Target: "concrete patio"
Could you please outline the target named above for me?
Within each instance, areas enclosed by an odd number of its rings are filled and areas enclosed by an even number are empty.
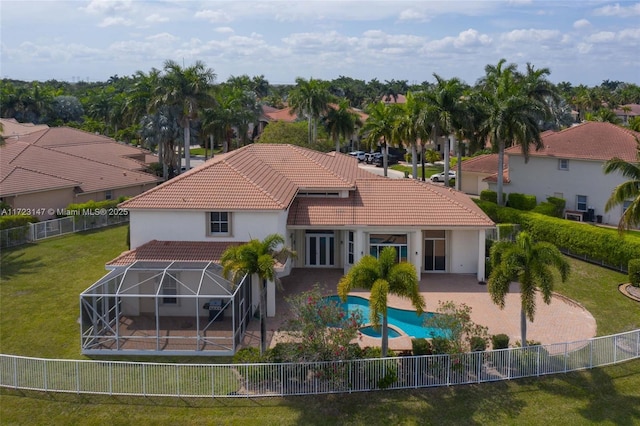
[[[452,301],[458,304],[464,303],[472,308],[472,320],[476,323],[488,327],[490,335],[502,333],[509,335],[511,345],[520,339],[520,298],[518,284],[514,283],[507,296],[504,310],[493,304],[487,291],[487,287],[478,283],[475,275],[437,274],[421,274],[420,290],[426,301],[428,311],[436,311],[440,301]],[[535,321],[527,323],[527,339],[541,342],[543,344],[570,342],[592,338],[596,335],[596,322],[592,315],[578,304],[560,295],[554,295],[549,306],[543,302],[542,297],[537,295]],[[268,341],[273,346],[279,339],[279,331],[284,329],[288,313],[288,305],[285,300],[288,296],[311,289],[317,282],[327,295],[336,294],[337,284],[342,275],[342,269],[320,269],[303,268],[293,270],[291,275],[282,279],[283,290],[276,293],[277,312],[275,317],[267,319]],[[244,343],[248,345],[258,346],[260,341],[259,330],[259,321],[252,321],[246,333]],[[411,337],[403,336],[389,340],[390,348],[397,350],[411,349]],[[389,296],[389,306],[404,309],[413,309],[409,301],[395,296]],[[381,340],[362,335],[359,342],[363,346],[378,346]],[[352,294],[368,298],[368,292],[355,290]]]

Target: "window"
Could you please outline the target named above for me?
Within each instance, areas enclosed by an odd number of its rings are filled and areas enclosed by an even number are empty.
[[[622,211],[623,213],[631,206],[632,202],[631,200],[627,200],[623,202]]]
[[[394,247],[396,250],[396,262],[407,261],[408,259],[408,255],[407,234],[370,234],[370,246],[369,251],[372,256],[378,258],[381,251],[386,247]]]
[[[105,190],[105,200],[111,200],[113,199],[113,195],[111,190],[107,190],[106,192]]]
[[[561,170],[569,170],[569,160],[567,159],[559,159],[558,162],[558,169]]]
[[[355,257],[354,256],[354,247],[355,249],[354,240],[354,232],[349,230],[348,235],[348,264],[354,264]]]
[[[209,234],[214,235],[230,235],[230,213],[226,212],[209,212]]]
[[[176,296],[177,296],[177,282],[176,278],[172,276],[167,273],[164,278],[162,282],[162,296],[163,294],[162,303],[163,305],[171,304],[176,305],[178,300]]]
[[[587,196],[583,195],[577,195],[576,198],[576,210],[581,211],[587,211]]]

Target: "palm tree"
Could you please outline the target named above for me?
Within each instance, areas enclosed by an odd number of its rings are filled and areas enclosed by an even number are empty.
[[[515,65],[511,64],[504,68],[505,59],[501,59],[496,67],[489,65],[485,68],[486,76],[480,81],[482,105],[485,118],[481,126],[481,133],[487,135],[491,141],[493,149],[498,151],[497,190],[497,201],[500,206],[503,202],[503,187],[504,151],[507,146],[520,145],[526,163],[528,160],[531,143],[539,150],[542,146],[539,124],[549,113],[550,107],[546,101],[552,94],[548,91],[554,88],[546,84],[547,68],[536,71],[528,64],[528,73],[524,75],[518,73]]]
[[[527,346],[526,333],[526,320],[533,322],[536,308],[536,289],[539,288],[545,303],[549,304],[551,300],[555,278],[551,268],[557,269],[563,282],[567,279],[570,269],[569,264],[557,247],[550,243],[544,242],[534,242],[527,232],[523,231],[516,238],[515,242],[501,241],[494,243],[490,252],[490,258],[492,270],[488,280],[488,288],[492,301],[502,309],[505,305],[505,297],[512,282],[516,281],[520,284],[521,302],[521,338],[522,346]]]
[[[445,136],[444,159],[444,170],[445,176],[448,176],[449,169],[450,135],[454,134],[460,127],[465,113],[464,110],[465,106],[463,96],[465,87],[461,81],[457,78],[446,80],[434,73],[436,79],[436,83],[426,94],[426,113],[434,128],[433,140],[436,141],[439,136]],[[449,181],[445,178],[445,186],[449,186]]]
[[[426,114],[424,114],[425,108],[424,100],[421,93],[408,92],[406,96],[406,103],[398,105],[399,110],[394,126],[392,138],[411,147],[412,165],[412,174],[414,179],[418,179],[417,164],[417,144],[418,140],[422,141],[424,148],[424,142],[429,135],[431,127],[427,122]]]
[[[190,145],[191,139],[190,130],[192,121],[198,118],[200,109],[212,105],[214,101],[210,93],[211,86],[216,77],[212,69],[206,67],[203,62],[197,60],[194,65],[183,68],[175,61],[167,60],[164,65],[164,74],[160,81],[157,94],[153,101],[154,106],[167,105],[179,107],[180,116],[180,124],[183,130],[185,163],[186,170],[190,170]]]
[[[371,105],[367,110],[369,116],[365,122],[362,130],[365,135],[364,140],[370,148],[381,144],[381,151],[383,155],[383,160],[384,176],[387,177],[388,165],[388,143],[392,140],[395,118],[395,114],[397,110],[396,104],[386,104],[381,101]]]
[[[387,355],[388,345],[387,296],[392,294],[409,299],[416,310],[417,315],[421,315],[426,306],[425,300],[419,291],[419,279],[413,265],[407,262],[396,263],[397,255],[394,247],[386,247],[381,251],[378,259],[370,255],[365,256],[349,270],[348,274],[341,278],[338,284],[338,294],[345,302],[349,292],[355,288],[367,289],[371,292],[369,301],[370,311],[370,322],[376,327],[380,327],[380,317],[382,317],[382,357]]]
[[[358,115],[351,110],[347,98],[339,101],[337,108],[334,106],[329,106],[326,116],[324,118],[324,122],[326,125],[330,134],[334,140],[335,144],[336,152],[340,152],[340,137],[347,139],[355,132],[356,126],[361,126],[362,123]]]
[[[261,281],[259,306],[261,330],[261,355],[266,351],[266,281],[279,282],[275,269],[275,263],[296,254],[284,245],[284,238],[278,234],[270,234],[261,241],[257,239],[253,239],[242,245],[229,247],[221,256],[221,264],[223,268],[223,274],[226,278],[231,274],[235,283],[247,275],[251,276],[257,275]]]
[[[294,112],[301,116],[307,117],[308,123],[308,142],[310,146],[316,142],[317,136],[317,120],[326,109],[331,99],[328,82],[311,78],[308,81],[299,77],[296,80],[296,86],[289,94],[288,103]]]
[[[628,200],[632,200],[630,204],[625,210],[619,222],[618,227],[619,232],[623,233],[625,229],[635,226],[636,227],[640,225],[640,163],[634,163],[628,162],[616,157],[604,163],[603,169],[605,174],[616,172],[620,172],[623,176],[629,180],[616,186],[613,191],[605,206],[605,211],[609,211],[614,207],[623,204]],[[639,141],[638,156],[640,162],[640,143]]]

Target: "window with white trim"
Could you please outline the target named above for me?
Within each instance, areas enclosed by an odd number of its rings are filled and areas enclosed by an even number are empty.
[[[565,171],[569,170],[569,160],[567,159],[559,159],[558,162],[558,169],[561,170],[565,170]]]
[[[208,231],[209,235],[231,235],[231,213],[227,212],[208,212],[209,218]]]
[[[162,282],[162,296],[163,294],[162,303],[164,305],[176,305],[178,302],[177,296],[178,292],[177,282],[176,278],[171,275],[167,273],[164,278]]]
[[[408,259],[408,253],[407,234],[371,234],[369,237],[369,254],[377,258],[378,258],[381,251],[386,247],[394,247],[396,250],[396,262],[406,262]]]
[[[354,264],[355,258],[355,251],[354,236],[354,232],[352,231],[348,231],[348,264]]]
[[[577,195],[576,198],[576,210],[581,211],[587,211],[587,196],[583,195]]]

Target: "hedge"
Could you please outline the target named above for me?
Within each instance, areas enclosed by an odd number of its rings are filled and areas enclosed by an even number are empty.
[[[628,270],[629,282],[635,287],[640,287],[640,259],[631,259],[628,263]]]
[[[74,215],[81,214],[82,211],[94,211],[100,209],[112,209],[118,207],[116,206],[124,201],[129,197],[122,196],[117,199],[113,200],[109,200],[101,201],[97,202],[92,200],[85,203],[77,204],[69,204],[66,208],[68,215]],[[75,214],[70,212],[80,212]]]
[[[510,193],[508,197],[508,206],[520,210],[529,211],[534,209],[537,204],[536,196],[527,194],[515,193]]]
[[[486,190],[482,190],[480,194],[480,200],[495,203],[493,204],[497,203],[497,193],[496,191]]]
[[[39,219],[37,217],[29,215],[6,215],[4,216],[0,216],[0,230],[20,227],[31,223],[39,222]]]
[[[546,241],[552,243],[562,250],[568,251],[572,254],[589,258],[612,265],[626,267],[631,259],[640,258],[640,239],[629,235],[625,238],[620,237],[616,230],[599,227],[580,222],[575,222],[531,212],[525,212],[506,207],[500,207],[492,203],[477,200],[476,202],[483,211],[497,223],[516,223],[521,225],[521,229],[528,231],[535,241]]]

